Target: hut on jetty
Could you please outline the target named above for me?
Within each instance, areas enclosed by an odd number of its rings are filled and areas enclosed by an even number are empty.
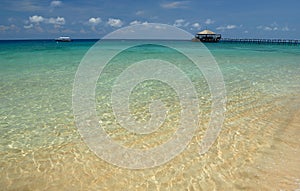
[[[195,39],[197,39],[201,41],[202,42],[219,42],[219,41],[221,38],[221,34],[216,34],[215,32],[208,30],[204,30],[200,32],[195,35]]]

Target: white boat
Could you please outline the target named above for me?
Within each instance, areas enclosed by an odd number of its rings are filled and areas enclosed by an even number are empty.
[[[64,36],[58,38],[56,38],[55,41],[60,42],[71,42],[72,41],[70,37]]]

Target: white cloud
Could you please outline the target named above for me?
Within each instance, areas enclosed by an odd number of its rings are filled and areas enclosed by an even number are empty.
[[[177,21],[176,19],[173,25],[173,26],[178,27],[184,26],[183,25],[185,21],[184,19],[177,19]]]
[[[98,17],[96,18],[91,17],[88,21],[90,24],[95,25],[96,25],[102,22],[102,19]]]
[[[135,14],[138,16],[144,15],[145,13],[146,12],[139,10],[141,11],[137,11]]]
[[[271,27],[265,26],[267,27],[263,27],[263,30],[268,31],[272,31],[273,29]]]
[[[91,29],[94,31],[96,31],[96,26],[103,21],[102,20],[102,19],[98,17],[97,18],[91,17],[88,21],[88,23],[91,25]]]
[[[131,25],[141,24],[141,21],[139,21],[135,20],[135,21],[130,22],[130,26]]]
[[[58,7],[62,5],[62,1],[56,0],[55,0],[51,2],[50,6],[53,7]]]
[[[264,27],[260,25],[256,27],[258,29],[262,29]]]
[[[24,25],[25,30],[26,29],[29,29],[33,27],[33,24],[29,24],[31,25]]]
[[[113,27],[120,27],[124,24],[123,23],[120,19],[109,18],[107,22],[107,24]]]
[[[136,20],[133,21],[129,23],[131,24],[128,25],[135,25],[140,24],[145,25],[149,24],[147,21],[143,22]]]
[[[214,23],[215,21],[211,19],[206,19],[205,24],[209,25]]]
[[[31,23],[35,23],[37,25],[41,24],[39,23],[52,24],[56,26],[54,27],[59,27],[60,25],[64,25],[66,22],[64,18],[65,17],[61,17],[51,18],[53,17],[47,18],[41,16],[35,15],[34,16],[30,16],[29,18],[29,22]],[[27,25],[27,26],[28,27],[30,25]],[[27,22],[25,23],[28,24]]]
[[[59,17],[55,18],[50,18],[45,20],[46,22],[46,23],[58,25],[64,25],[65,23],[65,19],[62,17]]]
[[[173,2],[161,4],[161,7],[164,8],[168,9],[183,8],[187,8],[188,1],[173,1]]]
[[[233,29],[238,27],[235,25],[228,25],[227,24],[226,29]]]
[[[285,31],[290,31],[290,30],[287,26],[280,28],[280,27],[275,21],[274,23],[267,26],[260,25],[255,28],[266,31],[280,31],[278,30]]]
[[[29,21],[33,23],[39,23],[44,21],[45,19],[41,16],[36,15],[29,17]]]
[[[219,30],[229,30],[237,28],[237,26],[235,25],[229,25],[225,26],[220,26],[215,29]]]
[[[192,24],[192,27],[198,30],[202,27],[201,26],[200,24],[196,22],[197,23]]]

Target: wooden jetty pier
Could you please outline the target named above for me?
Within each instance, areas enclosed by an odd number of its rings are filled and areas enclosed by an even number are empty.
[[[247,43],[264,44],[278,44],[295,45],[300,45],[300,40],[284,39],[257,39],[239,38],[221,38],[220,41],[221,42],[243,43]]]

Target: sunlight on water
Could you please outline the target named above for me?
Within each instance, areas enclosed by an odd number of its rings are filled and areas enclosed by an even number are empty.
[[[137,121],[146,121],[150,118],[148,106],[149,100],[159,98],[164,101],[169,110],[165,123],[157,132],[146,135],[138,135],[129,132],[120,126],[113,115],[110,103],[110,91],[116,76],[126,67],[127,60],[135,56],[149,56],[170,58],[183,68],[195,86],[199,98],[200,124],[191,142],[183,152],[165,165],[143,170],[130,170],[114,166],[97,157],[83,141],[76,128],[72,111],[72,89],[75,74],[81,59],[94,42],[90,41],[81,41],[64,44],[47,41],[0,42],[0,168],[0,190],[215,190],[295,190],[300,189],[300,145],[299,141],[300,133],[300,46],[276,45],[232,44],[220,43],[207,45],[220,67],[225,81],[227,96],[227,105],[226,118],[220,135],[209,151],[203,155],[199,155],[199,142],[203,136],[209,120],[211,101],[209,89],[204,77],[193,65],[172,52],[153,46],[143,46],[138,49],[129,49],[127,53],[116,57],[106,69],[98,81],[96,90],[97,110],[99,121],[111,138],[127,147],[146,149],[154,147],[168,140],[176,130],[180,111],[177,94],[166,84],[148,80],[134,88],[130,102],[130,109]],[[191,42],[176,42],[184,45]],[[116,42],[111,48],[117,48]]]

